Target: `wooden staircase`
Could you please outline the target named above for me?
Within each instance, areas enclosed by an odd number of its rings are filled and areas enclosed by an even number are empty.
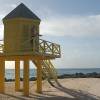
[[[50,60],[42,60],[42,73],[43,79],[46,79],[52,86],[56,85],[54,84],[58,82],[57,79],[57,72],[52,63]],[[37,66],[37,63],[39,63],[35,60],[31,61]]]

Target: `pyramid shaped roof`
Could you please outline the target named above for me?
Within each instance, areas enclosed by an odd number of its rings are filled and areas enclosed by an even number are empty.
[[[22,3],[19,5],[7,15],[3,18],[3,20],[6,19],[21,18],[26,18],[30,19],[39,20],[40,22],[40,18],[36,16],[33,12]]]

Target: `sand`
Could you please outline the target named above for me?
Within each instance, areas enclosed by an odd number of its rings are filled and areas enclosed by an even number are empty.
[[[27,97],[23,96],[23,92],[22,91],[18,92],[15,92],[14,87],[14,82],[7,82],[5,83],[6,91],[5,89],[5,94],[0,94],[0,100],[100,100],[100,79],[98,78],[78,78],[72,79],[73,78],[69,79],[59,79],[59,83],[62,85],[60,86],[53,87],[49,85],[47,81],[43,81],[43,92],[42,94],[38,94],[35,92],[36,88],[36,84],[35,80],[33,83],[31,80],[30,85],[30,93],[29,97]],[[23,87],[21,81],[21,88]]]

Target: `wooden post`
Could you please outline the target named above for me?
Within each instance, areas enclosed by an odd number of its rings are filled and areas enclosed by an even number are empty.
[[[15,91],[19,91],[20,89],[20,60],[16,60],[15,63]]]
[[[37,63],[37,93],[41,93],[42,91],[42,71],[41,60],[38,60]]]
[[[23,68],[24,72],[24,77],[23,82],[24,90],[24,94],[25,96],[29,96],[29,60],[25,59],[27,60],[24,60],[24,70]]]
[[[4,84],[6,83],[4,83],[5,81],[5,61],[2,59],[0,59],[0,93],[4,93],[5,89],[4,85],[5,86]]]

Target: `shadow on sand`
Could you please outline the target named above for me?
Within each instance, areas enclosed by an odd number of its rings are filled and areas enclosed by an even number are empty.
[[[80,91],[66,88],[59,83],[57,84],[59,85],[54,87],[61,91],[72,96],[74,98],[69,98],[61,99],[62,100],[100,100],[100,97],[98,97],[94,95],[84,91],[78,90]],[[58,100],[58,99],[57,98],[57,100]],[[59,99],[59,100],[60,100],[60,99]]]
[[[37,100],[100,100],[100,97],[98,97],[94,95],[87,92],[86,92],[79,90],[79,91],[71,89],[66,88],[60,84],[58,82],[58,85],[54,87],[60,91],[64,92],[66,95],[69,95],[73,97],[73,98],[65,96],[60,96],[45,94],[49,96],[50,97],[42,96],[38,96],[34,95]],[[45,90],[45,92],[46,92],[46,91]]]

